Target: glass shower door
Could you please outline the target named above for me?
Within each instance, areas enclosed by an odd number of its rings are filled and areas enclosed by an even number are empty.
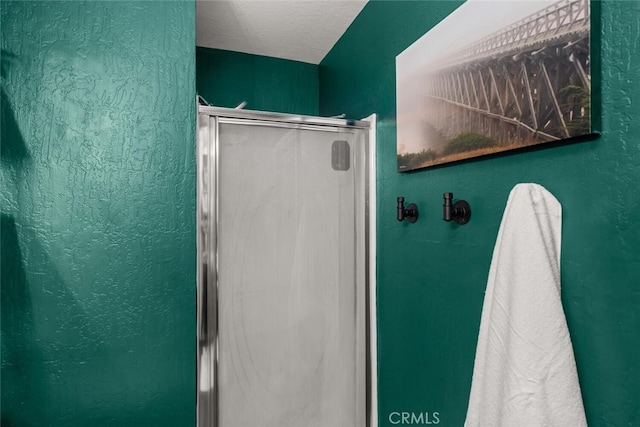
[[[214,357],[216,391],[213,424],[222,427],[345,427],[364,426],[366,421],[366,219],[366,133],[362,129],[269,123],[217,118],[214,157],[216,204],[210,209],[215,212],[216,272],[216,336]]]

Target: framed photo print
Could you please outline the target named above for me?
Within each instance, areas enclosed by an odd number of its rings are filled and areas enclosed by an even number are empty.
[[[591,5],[589,0],[469,0],[396,57],[397,101],[397,158],[399,171],[409,171],[480,156],[592,134],[591,45]]]

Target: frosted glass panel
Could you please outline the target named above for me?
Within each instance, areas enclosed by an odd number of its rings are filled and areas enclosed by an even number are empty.
[[[356,240],[359,230],[356,219],[363,212],[356,194],[361,191],[356,164],[361,153],[352,131],[333,132],[234,124],[220,124],[218,143],[218,419],[220,427],[352,427],[364,424],[364,400],[356,389],[364,387],[362,337],[356,330],[363,328],[363,282],[356,274],[358,259]]]

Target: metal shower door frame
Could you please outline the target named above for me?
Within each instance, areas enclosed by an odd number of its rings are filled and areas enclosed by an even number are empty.
[[[372,426],[376,420],[375,393],[375,345],[371,338],[375,336],[375,280],[375,257],[370,255],[375,249],[375,217],[375,184],[373,180],[375,166],[375,118],[370,121],[359,121],[252,111],[204,106],[198,106],[196,153],[197,157],[197,393],[197,427],[224,427],[219,425],[217,356],[218,352],[218,289],[217,277],[218,267],[217,238],[218,234],[219,136],[219,124],[237,124],[335,132],[345,129],[361,129],[367,131],[365,143],[364,180],[364,267],[364,316],[364,350],[365,358],[362,362],[365,375],[365,389],[357,392],[364,393],[365,409],[365,427]]]

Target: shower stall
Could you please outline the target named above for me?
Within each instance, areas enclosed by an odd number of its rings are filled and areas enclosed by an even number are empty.
[[[198,199],[198,427],[369,427],[375,414],[375,367],[374,300],[374,196],[374,119],[358,121],[279,114],[200,106],[198,117],[197,158]]]

